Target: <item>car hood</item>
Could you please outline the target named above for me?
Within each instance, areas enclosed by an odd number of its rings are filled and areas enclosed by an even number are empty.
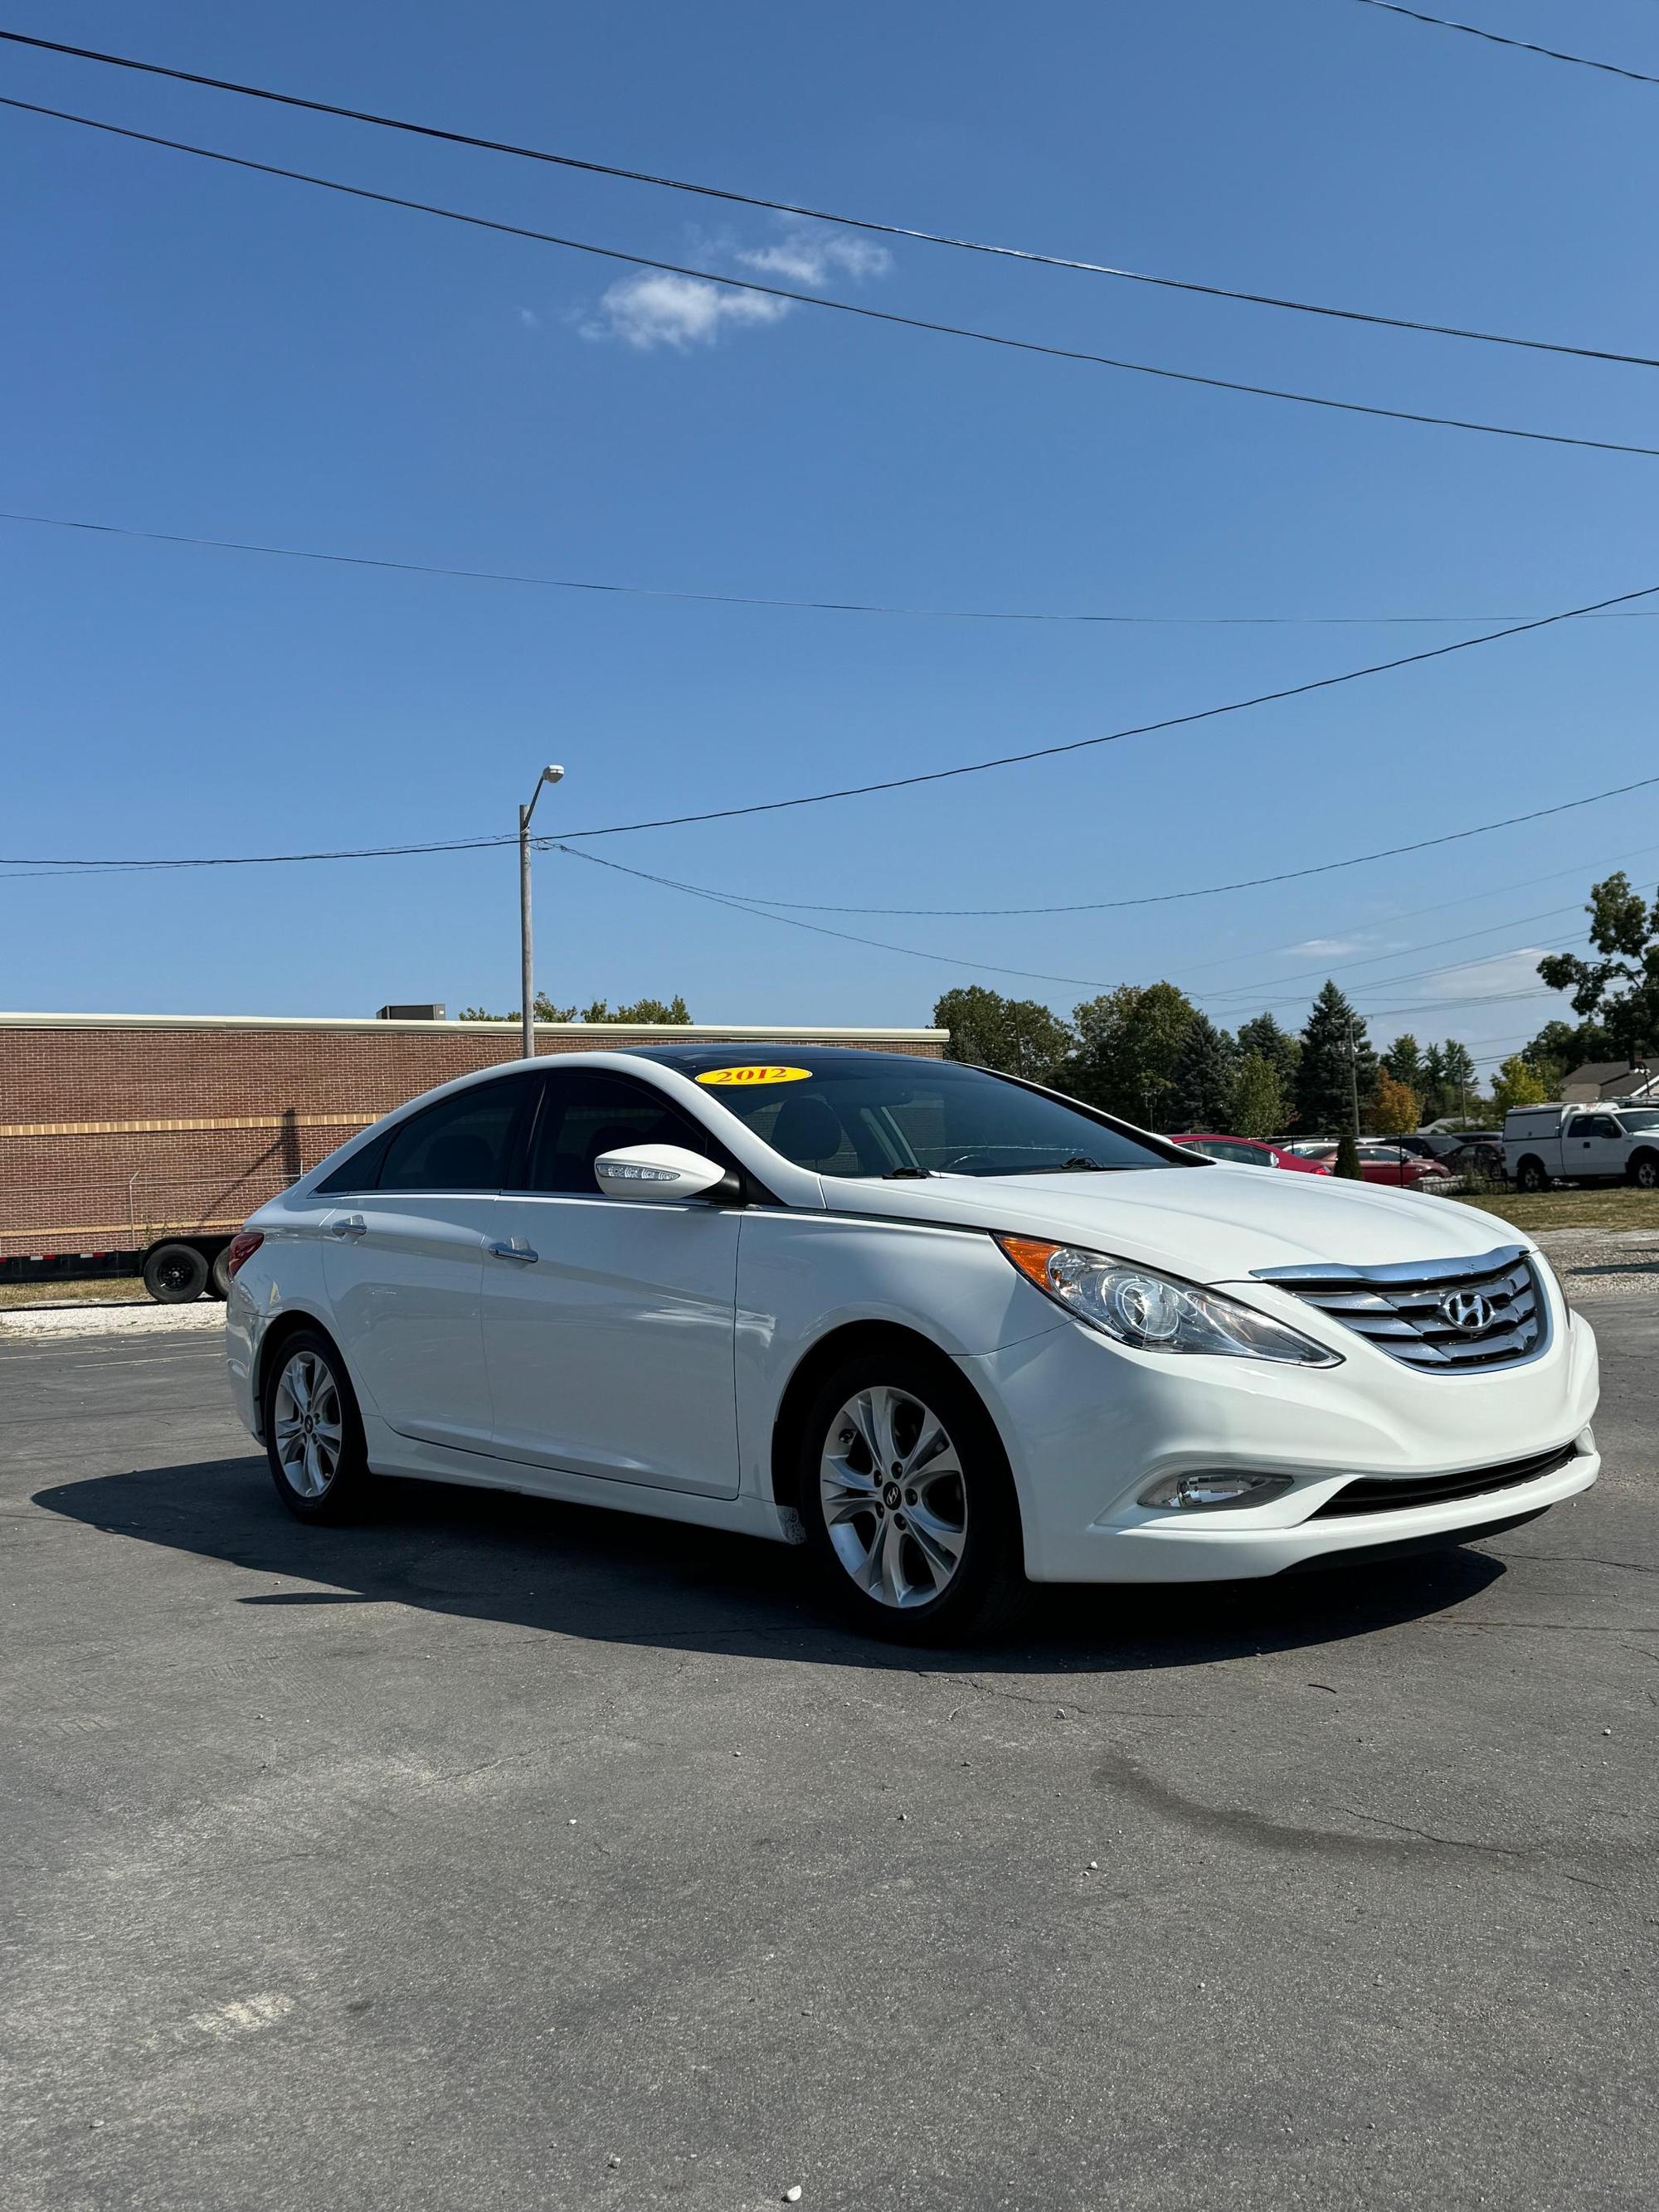
[[[1140,1261],[1193,1280],[1212,1283],[1242,1279],[1260,1270],[1322,1262],[1364,1267],[1479,1256],[1505,1245],[1528,1242],[1504,1221],[1451,1201],[1334,1177],[1297,1176],[1252,1167],[1218,1164],[1200,1170],[1168,1169],[1004,1177],[939,1176],[895,1183],[824,1178],[824,1202],[832,1210],[989,1230],[1068,1243]]]

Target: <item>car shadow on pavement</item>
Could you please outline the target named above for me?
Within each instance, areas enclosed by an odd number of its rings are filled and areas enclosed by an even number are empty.
[[[1467,1547],[1254,1583],[1160,1588],[1042,1586],[1021,1626],[999,1641],[943,1652],[886,1644],[847,1628],[817,1595],[805,1554],[792,1547],[643,1516],[488,1491],[413,1481],[386,1483],[374,1517],[341,1527],[296,1523],[275,1498],[263,1456],[251,1455],[87,1479],[36,1492],[34,1505],[103,1531],[221,1561],[270,1580],[271,1586],[239,1597],[248,1607],[359,1607],[390,1603],[589,1639],[840,1664],[1000,1672],[1153,1672],[1328,1644],[1445,1611],[1471,1599],[1506,1571],[1500,1559]]]

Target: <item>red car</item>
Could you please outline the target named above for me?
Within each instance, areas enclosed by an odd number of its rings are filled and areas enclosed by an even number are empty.
[[[1372,1140],[1361,1142],[1358,1148],[1362,1178],[1367,1182],[1427,1193],[1445,1192],[1458,1187],[1462,1179],[1432,1158],[1419,1156],[1395,1144]],[[1332,1171],[1336,1156],[1335,1146],[1316,1156]]]
[[[1207,1133],[1182,1133],[1172,1137],[1170,1141],[1194,1148],[1212,1158],[1225,1162],[1323,1175],[1332,1172],[1328,1164],[1279,1149],[1261,1140]]]

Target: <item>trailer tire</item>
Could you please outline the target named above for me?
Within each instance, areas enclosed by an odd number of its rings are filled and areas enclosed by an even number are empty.
[[[208,1282],[209,1265],[203,1254],[193,1246],[174,1243],[156,1246],[146,1255],[142,1271],[144,1285],[153,1299],[164,1304],[190,1303],[199,1298]]]
[[[215,1255],[209,1267],[207,1288],[210,1296],[222,1302],[228,1299],[230,1282],[229,1264],[229,1249],[227,1244]]]
[[[1524,1194],[1543,1193],[1549,1188],[1551,1179],[1541,1162],[1534,1157],[1528,1156],[1518,1164],[1515,1178],[1516,1189]]]

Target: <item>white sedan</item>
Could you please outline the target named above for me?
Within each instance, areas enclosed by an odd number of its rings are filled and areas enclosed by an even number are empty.
[[[1596,1346],[1534,1246],[1485,1212],[1334,1179],[1261,1174],[1214,1162],[1015,1078],[905,1054],[804,1047],[769,1065],[735,1048],[671,1044],[526,1062],[450,1083],[377,1123],[254,1215],[232,1248],[227,1356],[241,1419],[266,1447],[278,1495],[301,1520],[330,1520],[358,1510],[378,1475],[422,1477],[605,1504],[811,1547],[828,1583],[868,1627],[896,1636],[946,1641],[1014,1612],[1030,1583],[1173,1582],[1271,1576],[1320,1563],[1492,1534],[1540,1512],[1595,1480]]]

